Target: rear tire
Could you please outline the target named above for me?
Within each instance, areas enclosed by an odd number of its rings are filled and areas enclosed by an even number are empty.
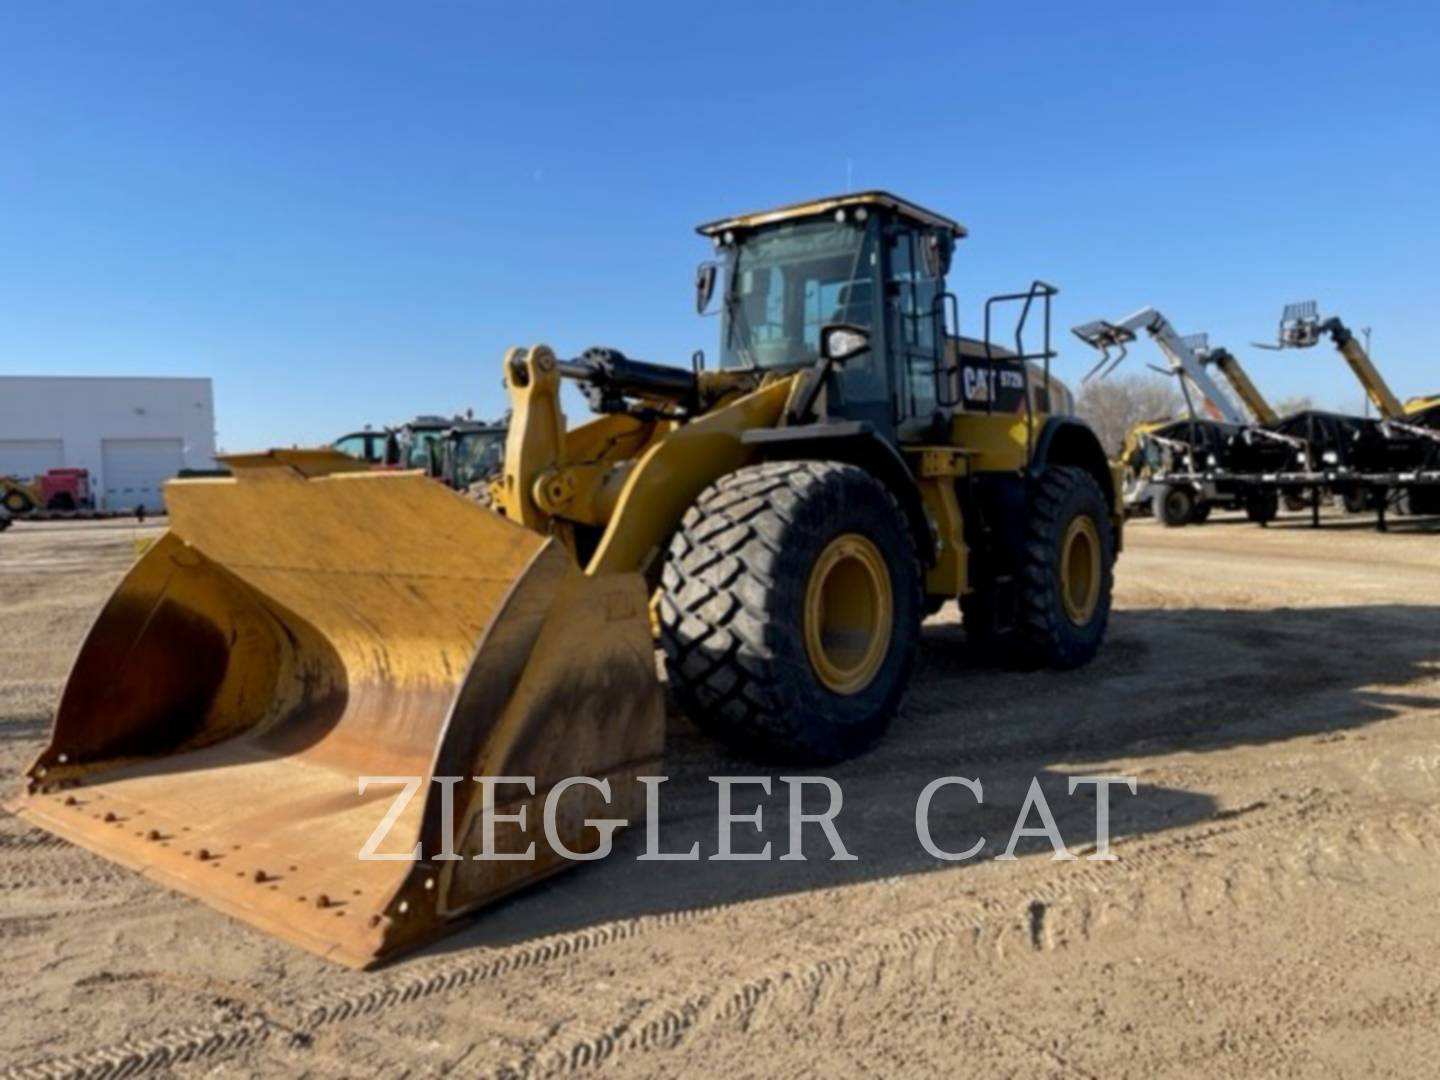
[[[787,461],[750,466],[724,477],[707,489],[687,512],[668,550],[659,603],[661,638],[670,682],[682,707],[705,731],[750,756],[816,764],[837,761],[860,753],[885,731],[909,686],[917,654],[922,608],[921,573],[910,528],[896,501],[875,478],[858,467],[833,462]]]
[[[1369,489],[1351,489],[1336,498],[1335,503],[1347,514],[1355,515],[1372,511],[1375,507],[1375,502]]]
[[[1103,642],[1108,624],[1113,590],[1114,540],[1106,499],[1091,474],[1075,466],[1051,466],[1035,482],[1020,575],[1020,625],[1024,644],[1023,663],[1035,667],[1074,668],[1091,660]]]
[[[1079,666],[1092,658],[1102,642],[1108,623],[1113,585],[1114,541],[1107,502],[1094,479],[1087,471],[1071,466],[1051,466],[1036,478],[1013,588],[1005,591],[994,582],[982,582],[960,600],[967,641],[984,659],[1023,668]],[[1077,522],[1084,522],[1093,557],[1088,585],[1067,597],[1074,574],[1067,573],[1067,543]],[[1085,609],[1077,622],[1075,608]]]
[[[1440,490],[1433,486],[1413,486],[1405,491],[1403,513],[1414,516],[1433,516],[1440,513]]]
[[[1196,506],[1194,491],[1183,485],[1172,485],[1167,487],[1154,498],[1153,511],[1155,518],[1167,527],[1180,527],[1188,524],[1192,521]]]

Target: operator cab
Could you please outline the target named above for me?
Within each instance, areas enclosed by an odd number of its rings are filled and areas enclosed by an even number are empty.
[[[503,424],[492,424],[470,421],[457,423],[445,433],[442,477],[453,488],[461,491],[486,480],[503,469],[507,427]]]
[[[1024,409],[1028,393],[1039,411],[1053,412],[1048,379],[1031,382],[1025,361],[1043,357],[987,344],[991,305],[1008,300],[1044,297],[1048,314],[1049,287],[1015,297],[996,297],[986,304],[987,341],[958,337],[956,301],[944,285],[955,242],[968,234],[959,223],[884,192],[874,191],[819,200],[705,224],[697,231],[713,240],[720,259],[703,265],[697,277],[697,307],[708,314],[719,271],[725,272],[715,307],[721,316],[720,369],[786,373],[827,363],[820,418],[866,422],[885,437],[906,441],[926,439],[956,411],[1016,412]]]
[[[714,241],[725,273],[720,302],[721,326],[720,368],[783,373],[814,367],[828,357],[833,361],[825,381],[823,414],[827,417],[866,421],[889,436],[913,419],[928,423],[940,405],[939,377],[946,365],[943,307],[944,279],[955,240],[967,234],[959,223],[882,192],[865,192],[734,217],[702,226],[699,231]]]
[[[332,448],[349,456],[373,465],[383,463],[385,459],[387,432],[377,431],[367,428],[362,431],[353,432],[340,437],[332,443]]]

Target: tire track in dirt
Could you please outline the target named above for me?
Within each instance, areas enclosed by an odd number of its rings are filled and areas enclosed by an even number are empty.
[[[1252,806],[1217,814],[1211,824],[1174,837],[1124,843],[1121,863],[1071,863],[1066,883],[1014,890],[1005,898],[935,904],[920,910],[935,913],[934,919],[889,940],[822,960],[798,971],[787,968],[746,980],[721,994],[701,993],[657,1008],[642,1021],[612,1023],[603,1031],[558,1050],[504,1064],[494,1076],[555,1075],[606,1062],[617,1054],[670,1046],[699,1026],[747,1018],[781,986],[799,986],[810,998],[824,998],[834,973],[849,973],[888,957],[905,956],[921,948],[960,944],[970,956],[987,946],[1002,957],[1011,936],[1030,940],[1023,924],[1033,904],[1043,903],[1047,915],[1078,888],[1097,889],[1114,868],[1148,870],[1212,840],[1275,825],[1312,810],[1303,797],[1295,807]],[[180,1029],[173,1033],[31,1064],[10,1075],[32,1078],[138,1076],[236,1053],[275,1040],[288,1061],[303,1053],[322,1029],[362,1019],[377,1020],[393,1009],[588,954],[602,948],[718,914],[724,907],[692,909],[602,925],[526,944],[462,962],[440,961],[409,967],[404,978],[390,978],[369,990],[319,996],[294,1003],[284,1010],[296,1019],[287,1025],[266,1013],[248,1013]]]
[[[37,872],[32,865],[24,876],[12,879],[0,878],[0,893],[15,892],[34,889],[71,888],[99,884],[108,884],[121,882],[132,876],[121,872],[103,872],[84,873],[68,868]]]
[[[464,962],[445,961],[410,967],[405,978],[390,978],[372,989],[352,993],[319,995],[288,1006],[285,1010],[299,1019],[285,1024],[267,1013],[253,1013],[222,1018],[210,1024],[194,1025],[155,1038],[124,1042],[87,1052],[33,1063],[0,1075],[30,1078],[92,1078],[142,1075],[227,1054],[280,1035],[292,1050],[304,1050],[319,1030],[333,1025],[381,1015],[390,1009],[568,959],[716,913],[720,908],[704,908],[602,925],[571,934],[543,939]]]
[[[64,920],[82,918],[117,910],[135,914],[145,901],[164,903],[170,899],[162,894],[148,897],[141,893],[135,893],[80,905],[62,910],[51,910],[0,916],[0,939],[9,936],[9,928],[16,927],[25,935],[33,934],[58,925]]]
[[[283,1032],[277,1051],[293,1062],[324,1028],[365,1018],[378,1019],[393,1009],[568,958],[578,958],[601,947],[716,914],[723,908],[697,909],[596,927],[579,933],[531,943],[468,963],[435,963],[362,993],[333,995],[289,1007],[297,1021],[286,1026],[266,1016],[259,1031],[253,1015],[135,1045],[125,1044],[84,1061],[56,1061],[53,1076],[104,1076],[98,1069],[122,1068],[130,1076],[250,1048]],[[806,988],[811,997],[820,1001],[835,987],[830,974],[857,968],[855,956],[845,955],[819,964],[802,978],[786,970],[741,983],[707,1013],[714,996],[706,992],[646,1011],[640,1018],[619,1020],[595,1036],[573,1042],[565,1050],[513,1061],[497,1069],[496,1076],[561,1073],[604,1063],[620,1051],[648,1050],[676,1044],[689,1030],[708,1022],[726,1023],[751,1016],[780,986],[792,983]],[[955,962],[983,947],[986,928],[997,920],[1014,921],[1014,912],[996,912],[989,903],[970,913],[962,949],[955,948],[955,913],[945,913],[936,926],[870,948],[869,954],[884,962],[893,954],[928,949],[930,971],[937,972],[946,948]],[[1267,821],[1239,821],[1249,809],[1225,814],[1218,825],[1185,838],[1152,842],[1126,854],[1126,859],[1151,864],[1170,850],[1180,851],[1206,840],[1280,821],[1302,811],[1269,815]],[[1115,864],[1085,864],[1086,877],[1098,877]],[[993,946],[999,948],[1004,932],[991,934]]]
[[[1059,940],[1087,940],[1110,917],[1168,919],[1178,912],[1222,904],[1232,907],[1284,899],[1286,874],[1210,870],[1198,853],[1213,843],[1233,847],[1250,842],[1250,834],[1301,819],[1337,818],[1350,808],[1343,799],[1316,790],[1219,812],[1206,824],[1164,838],[1116,841],[1120,861],[1065,863],[1065,872],[1046,880],[973,899],[939,901],[914,911],[908,927],[890,930],[845,951],[766,972],[645,1008],[635,1018],[622,1017],[566,1045],[510,1060],[489,1073],[497,1077],[564,1074],[608,1063],[619,1055],[668,1049],[707,1027],[726,1024],[751,1025],[771,1010],[812,1013],[855,1006],[857,989],[862,997],[898,979],[940,981],[986,955],[1002,961],[1052,949]],[[322,1030],[364,1019],[374,1022],[406,1006],[593,953],[601,949],[724,912],[714,906],[609,923],[467,959],[422,962],[372,988],[305,998],[284,1007],[288,1022],[269,1012],[241,1012],[164,1035],[29,1064],[6,1074],[26,1078],[138,1076],[255,1051],[259,1047],[296,1066]],[[1394,841],[1403,833],[1406,851],[1435,854],[1427,838],[1440,812],[1419,811],[1351,825],[1362,850],[1377,849],[1395,857]],[[1314,877],[1347,854],[1339,847],[1294,851],[1284,861],[1289,877]],[[1157,870],[1185,867],[1178,881],[1161,883]],[[1139,886],[1137,896],[1123,896],[1127,883]]]
[[[74,847],[69,842],[56,835],[38,829],[28,828],[22,832],[0,831],[0,853],[15,851],[26,852],[41,848],[61,848]]]
[[[212,1025],[193,1025],[159,1038],[129,1041],[95,1051],[11,1069],[2,1075],[19,1080],[107,1080],[116,1077],[131,1077],[172,1070],[250,1047],[269,1038],[275,1029],[267,1017],[255,1016],[237,1022]]]
[[[612,1063],[619,1055],[670,1049],[705,1027],[731,1025],[747,1031],[769,1011],[814,1015],[824,1010],[853,1010],[889,985],[908,985],[911,981],[942,982],[973,968],[976,956],[1011,959],[1036,950],[1028,926],[1036,904],[1042,904],[1047,920],[1075,927],[1081,940],[1090,938],[1101,880],[1116,874],[1140,878],[1155,895],[1138,912],[1151,920],[1168,919],[1203,890],[1231,906],[1241,906],[1237,886],[1257,905],[1288,899],[1309,880],[1329,879],[1338,867],[1353,871],[1351,852],[1332,846],[1279,852],[1285,875],[1272,875],[1273,865],[1251,874],[1256,880],[1238,883],[1233,869],[1210,872],[1207,859],[1176,864],[1174,856],[1222,839],[1234,847],[1249,842],[1248,832],[1324,811],[1308,802],[1266,814],[1261,804],[1224,814],[1223,823],[1125,852],[1118,863],[1087,863],[1077,868],[1080,884],[1013,890],[1004,898],[936,905],[928,917],[906,928],[888,930],[847,950],[795,965],[783,965],[708,993],[703,991],[654,1008],[648,1019],[633,1025],[619,1021],[561,1047],[505,1062],[488,1075],[498,1078],[562,1075]],[[1364,825],[1370,832],[1413,836],[1412,850],[1434,854],[1433,846],[1422,843],[1433,825],[1440,825],[1440,811],[1419,810]],[[1046,1047],[1014,1031],[999,1030],[1069,1073],[1091,1075]],[[1166,861],[1185,870],[1179,879],[1157,888],[1154,871]],[[1003,945],[1009,935],[1024,938],[1032,947],[1009,952]],[[1054,929],[1038,951],[1056,948]],[[1338,816],[1345,808],[1334,804],[1328,812]],[[1019,901],[1026,895],[1038,897],[1027,905]]]
[[[80,849],[67,846],[36,845],[19,850],[19,856],[9,857],[15,849],[0,849],[0,893],[16,893],[33,889],[69,888],[83,885],[141,881],[143,877],[118,865],[109,863]]]

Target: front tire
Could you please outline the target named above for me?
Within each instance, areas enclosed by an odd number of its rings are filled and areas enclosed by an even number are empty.
[[[31,511],[34,505],[29,496],[23,491],[17,488],[9,488],[0,500],[6,510],[15,515],[22,515]]]
[[[1195,512],[1196,502],[1194,493],[1189,487],[1177,484],[1165,487],[1154,499],[1154,517],[1167,527],[1180,527],[1191,523]]]
[[[706,731],[749,756],[812,764],[838,761],[863,751],[886,730],[908,687],[916,659],[922,610],[921,573],[910,528],[895,500],[875,478],[858,467],[834,462],[786,461],[751,466],[724,477],[707,489],[687,512],[668,550],[659,604],[661,636],[670,683],[685,711]]]

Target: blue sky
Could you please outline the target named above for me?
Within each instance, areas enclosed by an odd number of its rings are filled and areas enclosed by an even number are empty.
[[[214,377],[220,442],[229,449],[326,440],[358,425],[471,407],[484,416],[504,409],[498,366],[505,346],[545,340],[564,353],[603,343],[652,361],[684,363],[696,346],[715,352],[716,323],[691,314],[693,265],[709,253],[692,226],[717,215],[845,189],[881,186],[955,216],[970,227],[950,280],[972,327],[984,297],[1042,277],[1058,285],[1060,327],[1156,303],[1185,331],[1204,330],[1239,354],[1271,397],[1310,392],[1323,404],[1359,409],[1362,394],[1333,350],[1259,354],[1246,343],[1270,335],[1283,302],[1313,297],[1354,326],[1372,325],[1375,357],[1401,396],[1439,390],[1436,250],[1440,235],[1440,8],[1432,4],[697,3],[638,4],[2,2],[0,20],[0,373],[204,374]],[[1075,382],[1092,357],[1066,335],[1058,371]]]

